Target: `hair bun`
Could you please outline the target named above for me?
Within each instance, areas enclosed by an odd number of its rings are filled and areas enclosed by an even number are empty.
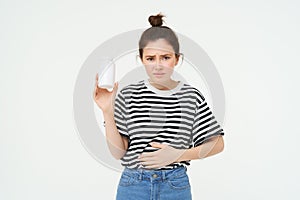
[[[148,20],[153,27],[161,26],[163,23],[163,22],[162,18],[165,17],[165,16],[160,13],[156,15],[151,15],[148,19]]]

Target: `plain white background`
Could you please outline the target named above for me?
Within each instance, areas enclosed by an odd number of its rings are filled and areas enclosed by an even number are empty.
[[[299,199],[299,169],[300,165],[298,153],[299,125],[299,67],[300,25],[299,3],[293,0],[285,1],[239,1],[235,0],[223,1],[140,1],[136,0],[120,1],[72,1],[68,0],[38,1],[19,1],[0,1],[0,51],[1,55],[0,67],[0,199],[75,199],[114,199],[119,173],[99,164],[83,147],[76,132],[73,116],[73,88],[81,66],[90,53],[103,42],[120,33],[136,29],[149,27],[147,20],[149,15],[161,12],[167,16],[166,21],[168,26],[197,42],[207,53],[216,65],[224,85],[226,97],[226,118],[223,125],[225,130],[225,150],[220,154],[201,160],[193,161],[188,171],[191,181],[194,199],[210,200],[217,199],[231,200],[236,199]]]

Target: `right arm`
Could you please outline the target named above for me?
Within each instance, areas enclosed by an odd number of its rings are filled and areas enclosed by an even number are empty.
[[[114,158],[119,159],[121,159],[125,154],[127,150],[128,146],[128,139],[120,134],[117,128],[116,123],[114,117],[114,98],[116,94],[118,87],[118,83],[115,83],[114,86],[113,90],[111,92],[104,88],[100,88],[98,85],[98,75],[96,75],[96,80],[94,92],[94,100],[103,113],[105,123],[106,141],[110,151]]]
[[[110,151],[113,156],[117,159],[121,159],[125,154],[127,150],[128,146],[128,139],[120,134],[119,134],[114,118],[114,114],[110,112],[105,112],[107,113],[103,113],[105,122],[105,124],[106,140]]]

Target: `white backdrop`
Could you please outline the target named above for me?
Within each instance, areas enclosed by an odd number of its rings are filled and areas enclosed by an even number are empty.
[[[38,1],[17,1],[0,1],[0,54],[0,176],[0,199],[10,200],[15,199],[42,200],[53,199],[113,199],[120,174],[102,165],[89,154],[82,145],[76,131],[73,116],[73,89],[79,71],[84,61],[95,48],[113,36],[131,30],[150,27],[147,19],[149,15],[161,12],[167,16],[166,23],[176,31],[187,36],[199,44],[207,53],[215,64],[223,82],[226,96],[226,117],[223,127],[225,131],[225,148],[222,153],[202,160],[193,161],[188,170],[190,176],[194,199],[212,200],[217,199],[231,200],[236,199],[250,200],[257,199],[299,199],[300,158],[297,154],[300,129],[297,122],[299,118],[299,81],[300,63],[297,57],[300,50],[300,24],[299,3],[293,0],[241,1],[236,0],[220,1],[152,1],[72,1],[68,0]]]

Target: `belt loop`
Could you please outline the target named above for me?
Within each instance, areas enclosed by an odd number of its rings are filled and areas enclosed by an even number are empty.
[[[139,179],[140,182],[142,179],[143,173],[143,169],[138,169]]]
[[[166,174],[165,176],[166,172],[165,170],[162,170],[162,179],[164,182],[166,178]]]

